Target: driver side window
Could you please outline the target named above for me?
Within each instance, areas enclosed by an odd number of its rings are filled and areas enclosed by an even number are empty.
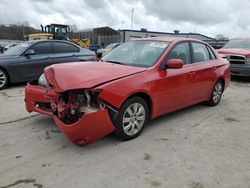
[[[48,54],[52,54],[52,51],[50,46],[50,42],[40,42],[36,44],[34,44],[34,45],[30,47],[30,49],[35,51],[36,55]]]
[[[190,64],[191,62],[190,50],[189,45],[186,41],[185,43],[177,44],[171,51],[168,55],[167,60],[167,61],[171,59],[180,59],[182,60],[184,64]]]

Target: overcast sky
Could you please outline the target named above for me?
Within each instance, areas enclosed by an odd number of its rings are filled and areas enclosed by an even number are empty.
[[[84,29],[93,27],[108,26],[117,29],[130,29],[131,19],[131,11],[134,7],[134,22],[133,29],[146,28],[151,31],[172,32],[176,29],[182,32],[196,32],[214,37],[219,33],[231,38],[236,37],[250,36],[250,0],[160,0],[74,0],[0,0],[0,24],[16,24],[25,22],[29,22],[30,26],[40,28],[40,24],[60,23],[62,24],[77,25],[77,29]]]

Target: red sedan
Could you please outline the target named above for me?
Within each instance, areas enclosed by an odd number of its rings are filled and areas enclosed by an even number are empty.
[[[230,67],[228,61],[220,57],[212,47],[201,41],[193,39],[181,38],[161,38],[156,37],[130,41],[121,45],[104,56],[100,62],[93,62],[62,64],[54,65],[47,67],[38,82],[27,83],[25,96],[26,106],[28,113],[33,111],[52,116],[58,126],[75,144],[84,145],[92,142],[112,132],[122,139],[127,140],[137,137],[143,130],[147,122],[154,118],[201,102],[205,102],[211,106],[217,105],[220,101],[223,92],[228,86],[230,79]]]

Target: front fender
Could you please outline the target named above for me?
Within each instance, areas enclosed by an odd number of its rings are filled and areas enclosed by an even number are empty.
[[[119,109],[124,102],[130,97],[134,95],[139,93],[143,93],[147,95],[151,98],[152,103],[154,101],[150,93],[150,89],[149,78],[145,72],[142,73],[130,76],[125,78],[119,79],[109,83],[99,86],[94,89],[98,89],[102,90],[101,95],[100,93],[99,98],[105,101],[110,104],[117,109]]]

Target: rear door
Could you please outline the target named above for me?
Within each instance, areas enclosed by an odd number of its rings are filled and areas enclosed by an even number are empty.
[[[50,41],[43,41],[36,43],[27,49],[28,50],[30,49],[35,51],[34,55],[27,56],[23,55],[18,59],[17,67],[17,71],[20,76],[21,81],[26,81],[37,80],[41,74],[42,74],[45,67],[52,64],[52,59],[53,53],[51,43]]]
[[[73,62],[78,60],[79,51],[80,51],[79,47],[76,46],[66,42],[60,41],[55,41],[57,42],[53,42],[53,47],[54,51],[53,62],[54,64],[66,62]]]
[[[192,69],[192,72],[190,72],[191,79],[193,84],[192,99],[195,102],[200,102],[206,100],[210,95],[211,90],[217,78],[216,73],[217,66],[215,57],[210,47],[205,44],[196,42],[192,42],[191,46],[192,58],[192,64],[188,65],[190,66],[188,67]]]

